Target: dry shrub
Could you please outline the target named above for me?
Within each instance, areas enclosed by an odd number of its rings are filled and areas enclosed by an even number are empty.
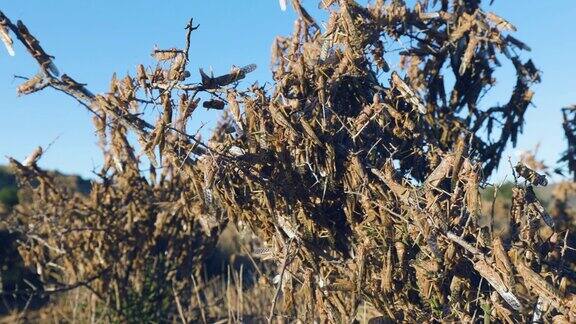
[[[191,155],[210,155],[213,150],[186,133],[186,125],[199,100],[194,97],[199,93],[216,91],[222,86],[242,79],[247,71],[235,69],[225,78],[216,78],[212,84],[185,85],[188,50],[155,51],[153,55],[159,60],[158,65],[148,70],[139,65],[137,79],[127,76],[120,80],[113,76],[108,94],[95,95],[66,74],[58,77],[57,68],[22,22],[14,24],[0,12],[0,25],[16,34],[40,65],[40,71],[17,89],[22,94],[32,93],[49,86],[68,94],[94,113],[94,126],[99,138],[105,162],[87,197],[65,189],[48,173],[40,169],[37,164],[43,153],[41,146],[22,162],[9,159],[19,179],[20,187],[31,195],[30,202],[18,206],[10,220],[10,228],[23,236],[19,249],[26,264],[36,269],[44,284],[43,293],[58,293],[81,287],[89,288],[106,306],[107,317],[134,321],[158,321],[178,316],[176,298],[188,301],[192,298],[192,276],[200,277],[204,257],[213,249],[219,232],[227,222],[221,211],[214,209],[203,189],[210,166]],[[148,173],[141,170],[141,159],[131,143],[129,130],[134,132],[151,164]],[[162,111],[155,126],[141,119],[139,109],[144,103]],[[187,28],[187,47],[194,28],[191,21]],[[172,120],[173,109],[180,113]]]
[[[169,284],[175,295],[193,298],[179,287],[189,286],[191,267],[226,221],[247,225],[266,245],[255,253],[277,262],[276,285],[270,288],[269,321],[280,311],[286,319],[352,322],[362,301],[367,301],[383,314],[383,319],[411,322],[492,319],[509,322],[545,319],[574,320],[575,310],[571,264],[565,257],[567,241],[534,193],[533,185],[545,185],[545,178],[522,164],[515,169],[526,181],[513,190],[509,236],[504,238],[479,222],[481,211],[480,187],[497,165],[508,142],[515,143],[533,94],[529,87],[540,79],[533,62],[521,60],[517,52],[530,49],[507,32],[516,30],[507,20],[480,8],[480,1],[420,1],[411,9],[400,1],[376,1],[367,8],[349,0],[322,1],[321,6],[330,14],[326,30],[322,31],[298,0],[291,1],[299,16],[292,37],[277,37],[272,54],[274,86],[270,91],[255,84],[243,92],[234,85],[255,67],[234,68],[229,74],[212,78],[201,71],[201,83],[186,83],[187,49],[156,50],[153,54],[162,64],[148,71],[141,65],[136,78],[113,79],[109,94],[95,95],[67,76],[58,77],[55,65],[21,23],[14,25],[0,14],[0,24],[17,35],[41,66],[39,74],[19,87],[20,94],[51,87],[71,95],[93,112],[107,162],[89,198],[69,197],[57,190],[35,165],[35,158],[23,164],[13,161],[25,182],[37,182],[38,196],[21,231],[29,238],[20,248],[27,261],[70,287],[75,281],[94,290],[126,319],[131,316],[121,304],[151,276]],[[187,134],[185,124],[200,101],[199,93],[211,94],[201,104],[208,109],[228,109],[208,145]],[[517,82],[507,104],[485,108],[480,98],[495,84],[493,71],[504,62],[515,66]],[[139,140],[142,150],[163,174],[144,179],[128,132]],[[160,113],[154,125],[136,113],[142,103],[157,106]],[[154,308],[171,316],[191,319],[180,310],[178,298],[172,298],[167,309]],[[401,71],[391,71],[387,59],[400,46]],[[152,294],[165,288],[152,285]]]
[[[203,234],[197,221],[202,206],[189,197],[179,177],[171,177],[157,186],[151,185],[137,171],[126,166],[124,172],[115,176],[114,183],[94,183],[89,197],[69,192],[62,188],[54,186],[53,179],[34,165],[27,167],[13,160],[12,165],[18,170],[21,186],[34,188],[32,203],[19,207],[13,220],[25,225],[13,228],[24,234],[26,239],[21,242],[20,251],[26,263],[36,266],[46,292],[66,291],[81,286],[88,286],[120,314],[132,317],[149,316],[166,313],[173,300],[173,290],[191,292],[190,275],[199,275],[201,260],[214,246],[216,239],[216,231]]]
[[[279,262],[284,300],[292,300],[299,295],[309,307],[306,312],[292,314],[299,318],[319,318],[337,322],[354,319],[360,300],[367,299],[390,319],[412,321],[434,318],[440,320],[469,319],[492,315],[500,319],[529,317],[535,293],[520,295],[505,278],[516,276],[512,265],[503,279],[496,269],[503,272],[499,259],[509,258],[491,253],[496,243],[502,252],[504,243],[509,250],[524,238],[536,244],[524,224],[528,210],[519,212],[513,224],[522,228],[508,242],[500,242],[488,227],[482,228],[478,223],[480,208],[479,185],[492,170],[509,140],[515,141],[532,94],[528,86],[539,79],[532,62],[522,64],[519,58],[509,54],[509,48],[519,44],[513,37],[501,35],[502,19],[479,10],[474,2],[441,3],[439,12],[428,12],[422,4],[411,10],[396,1],[385,5],[379,1],[367,9],[348,1],[341,1],[331,9],[327,30],[322,34],[303,9],[292,38],[278,38],[273,53],[275,87],[270,95],[259,89],[253,89],[254,95],[243,97],[245,116],[237,122],[244,133],[225,142],[245,150],[243,158],[253,162],[253,172],[232,173],[234,165],[229,165],[215,185],[214,196],[228,208],[234,210],[233,219],[245,222],[271,247],[271,253]],[[498,58],[489,49],[502,51],[517,69],[518,81],[509,103],[501,107],[482,109],[478,98],[493,82],[491,75]],[[405,80],[392,71],[389,87],[382,85],[376,76],[387,69],[381,50],[383,40],[391,43],[416,38],[412,48],[400,53],[408,71]],[[493,132],[492,123],[498,119],[503,125],[496,141],[480,138],[481,131]],[[519,188],[518,199],[528,200],[535,211],[539,206],[532,189]],[[533,262],[528,247],[521,245],[516,252],[519,260]],[[447,73],[455,79],[452,91],[446,96],[444,79]]]

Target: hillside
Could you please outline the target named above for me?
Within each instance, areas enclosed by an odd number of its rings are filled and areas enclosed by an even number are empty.
[[[0,216],[4,215],[9,212],[10,209],[18,203],[19,199],[26,199],[22,195],[22,193],[18,193],[16,178],[9,167],[0,165]],[[49,171],[49,174],[55,177],[57,183],[73,191],[79,192],[83,194],[88,194],[91,186],[90,181],[76,175],[70,175],[64,174],[58,171]]]

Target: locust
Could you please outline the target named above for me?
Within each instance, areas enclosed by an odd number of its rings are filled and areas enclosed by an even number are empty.
[[[426,108],[422,102],[417,94],[406,84],[398,74],[394,71],[391,75],[391,81],[394,86],[401,94],[403,98],[409,102],[412,106],[416,108],[418,112],[422,114],[426,114],[427,112]]]

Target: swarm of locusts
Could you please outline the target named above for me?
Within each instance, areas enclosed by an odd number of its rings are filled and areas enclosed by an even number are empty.
[[[480,189],[497,166],[508,143],[515,144],[534,93],[529,88],[541,79],[534,63],[519,56],[530,48],[510,34],[516,30],[511,23],[480,6],[480,0],[422,0],[410,8],[402,1],[377,0],[364,7],[353,0],[324,0],[318,5],[329,14],[325,25],[318,24],[298,0],[291,1],[298,15],[292,36],[275,38],[272,50],[272,89],[255,84],[242,90],[238,84],[255,66],[235,67],[227,74],[215,77],[200,70],[199,82],[191,83],[192,73],[187,70],[192,21],[188,24],[185,49],[154,50],[155,67],[138,66],[135,75],[112,79],[109,92],[94,95],[85,85],[66,75],[59,76],[53,57],[47,54],[21,21],[14,24],[0,12],[0,35],[11,52],[14,34],[39,64],[39,72],[17,88],[22,95],[50,87],[73,97],[94,114],[94,124],[105,159],[89,197],[81,197],[59,188],[36,164],[41,150],[22,163],[12,160],[22,184],[33,189],[34,199],[26,206],[20,206],[15,216],[24,239],[19,248],[27,264],[37,267],[48,291],[88,286],[122,317],[132,314],[122,303],[147,288],[146,282],[161,280],[168,283],[168,294],[190,299],[190,284],[205,254],[227,222],[248,227],[264,245],[253,256],[276,261],[277,271],[269,320],[282,313],[284,318],[337,323],[353,321],[362,302],[368,302],[391,321],[474,321],[482,319],[509,322],[576,320],[574,259],[568,243],[569,220],[565,199],[557,198],[555,212],[548,214],[533,187],[547,185],[547,178],[522,163],[513,169],[518,184],[513,191],[509,233],[504,235],[482,220]],[[514,67],[517,81],[506,104],[487,107],[481,99],[496,83],[493,71],[504,63]],[[199,106],[225,111],[208,143],[187,132],[186,125]],[[162,288],[149,294],[165,317],[181,311],[177,297],[164,304]],[[147,106],[159,112],[151,122],[141,112]]]

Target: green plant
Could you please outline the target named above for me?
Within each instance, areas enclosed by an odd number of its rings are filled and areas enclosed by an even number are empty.
[[[17,205],[19,201],[18,198],[18,192],[17,188],[13,187],[5,187],[0,189],[0,203],[9,208],[11,208],[16,205]]]

